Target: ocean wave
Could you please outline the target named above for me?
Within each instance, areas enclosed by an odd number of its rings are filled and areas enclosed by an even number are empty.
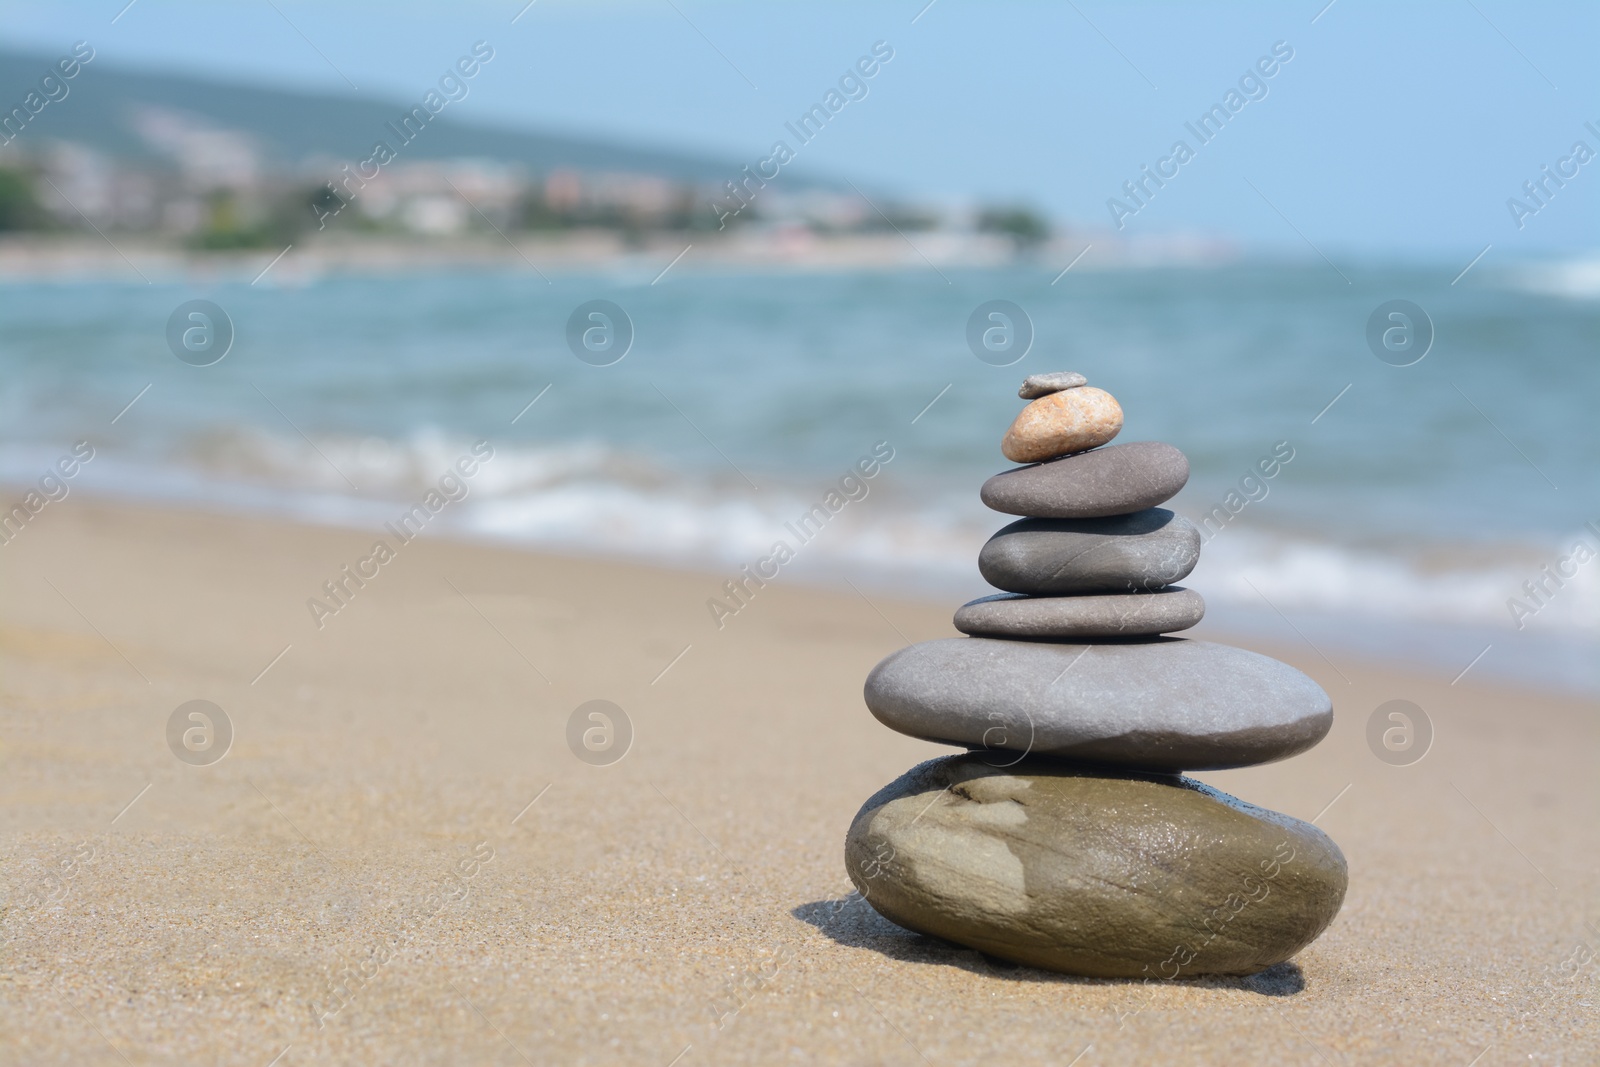
[[[248,482],[291,489],[348,490],[362,497],[398,500],[416,497],[435,484],[472,445],[474,440],[426,426],[402,439],[334,434],[308,438],[277,436],[248,426],[212,429],[184,440],[164,454],[162,460],[222,480]],[[673,476],[648,457],[624,453],[599,444],[581,441],[558,446],[520,449],[498,445],[495,458],[472,483],[478,493],[502,495],[574,482],[613,482],[641,488],[668,483]]]
[[[868,485],[867,499],[843,510],[801,546],[791,525],[818,503],[832,482],[764,478],[757,493],[732,473],[685,475],[643,455],[587,441],[553,446],[500,445],[433,528],[448,536],[734,572],[783,540],[797,551],[792,573],[812,582],[849,577],[931,592],[983,592],[974,561],[985,539],[1008,520],[983,508],[968,485],[944,490],[896,485],[892,467]],[[1466,624],[1588,636],[1600,635],[1600,558],[1586,563],[1557,587],[1540,570],[1580,540],[1595,541],[1580,530],[1549,545],[1466,546],[1435,544],[1391,550],[1341,543],[1307,530],[1230,528],[1207,543],[1191,583],[1213,604],[1445,625]],[[297,439],[243,429],[195,438],[160,459],[104,455],[84,470],[76,488],[124,497],[202,505],[376,531],[424,496],[472,445],[471,439],[427,429],[400,440],[346,436]],[[25,486],[55,457],[48,450],[0,447],[0,480]],[[1517,616],[1508,605],[1514,597],[1537,610]],[[1523,584],[1545,582],[1537,600],[1530,599]]]
[[[1421,623],[1468,624],[1600,634],[1600,558],[1580,567],[1558,587],[1547,581],[1538,605],[1530,600],[1523,583],[1544,581],[1541,568],[1581,541],[1594,546],[1595,536],[1577,531],[1546,549],[1531,545],[1503,546],[1490,561],[1481,549],[1444,545],[1428,546],[1427,552],[1386,552],[1334,543],[1298,534],[1229,531],[1204,547],[1200,563],[1189,580],[1210,600],[1288,610],[1311,610],[1357,617],[1412,620]],[[1507,604],[1514,599],[1536,608],[1532,615],[1517,615]],[[1470,557],[1471,563],[1439,562],[1452,556]]]
[[[1545,264],[1519,266],[1503,271],[1502,275],[1511,288],[1526,292],[1582,300],[1600,299],[1600,256]]]

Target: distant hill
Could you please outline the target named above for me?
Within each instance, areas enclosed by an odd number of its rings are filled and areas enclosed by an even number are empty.
[[[162,156],[135,130],[135,117],[141,109],[153,108],[190,115],[253,138],[269,164],[292,167],[319,155],[352,162],[365,157],[374,141],[385,136],[384,124],[397,119],[419,100],[367,101],[340,96],[223,82],[189,75],[154,73],[119,68],[100,57],[85,66],[70,84],[70,96],[38,113],[15,144],[22,148],[53,138],[79,142],[116,157],[152,161]],[[428,124],[426,133],[404,149],[408,160],[472,157],[525,165],[538,172],[558,167],[657,175],[682,181],[721,183],[736,174],[740,165],[726,160],[508,127],[455,122],[450,112],[468,109],[457,103]],[[18,106],[58,57],[0,50],[0,112]]]

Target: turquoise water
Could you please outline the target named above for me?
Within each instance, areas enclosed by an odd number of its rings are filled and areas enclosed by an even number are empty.
[[[1321,262],[1108,270],[1028,269],[894,273],[696,272],[682,265],[654,286],[650,268],[542,278],[526,272],[420,273],[374,277],[279,274],[263,279],[0,284],[0,477],[18,493],[80,437],[97,449],[72,488],[374,527],[423,493],[475,439],[489,439],[497,452],[439,524],[453,534],[732,570],[753,559],[880,440],[895,457],[786,574],[822,582],[845,575],[888,586],[977,595],[975,550],[1003,521],[977,504],[980,481],[1007,465],[997,450],[1024,374],[1075,368],[1120,398],[1128,419],[1121,440],[1168,440],[1190,455],[1194,475],[1172,506],[1199,521],[1283,441],[1295,456],[1270,482],[1247,481],[1193,578],[1220,622],[1270,628],[1284,611],[1315,641],[1400,648],[1462,666],[1487,643],[1500,644],[1479,669],[1567,686],[1599,686],[1592,660],[1600,625],[1600,561],[1580,568],[1518,632],[1506,601],[1599,521],[1600,269],[1586,262],[1476,269],[1452,286],[1459,265],[1339,265],[1344,277]],[[227,358],[205,368],[179,362],[164,339],[168,314],[190,298],[215,300],[237,333]],[[993,298],[1021,305],[1034,326],[1032,351],[1013,367],[988,366],[967,348],[967,316]],[[1424,308],[1436,333],[1425,359],[1403,368],[1379,360],[1367,346],[1367,318],[1379,304],[1401,297]],[[622,306],[635,332],[626,358],[604,368],[580,361],[566,345],[567,316],[595,298]]]

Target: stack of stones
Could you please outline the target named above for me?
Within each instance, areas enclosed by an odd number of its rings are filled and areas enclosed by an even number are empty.
[[[991,477],[980,494],[990,509],[1024,517],[994,534],[978,557],[984,579],[1007,592],[968,603],[954,617],[965,637],[918,643],[882,660],[866,681],[865,702],[882,723],[905,734],[970,750],[918,766],[871,797],[856,817],[845,843],[848,874],[868,902],[891,922],[1008,960],[1086,976],[1148,978],[1252,973],[1289,959],[1326,929],[1342,904],[1347,882],[1345,858],[1328,836],[1304,821],[1256,807],[1183,776],[1184,771],[1245,767],[1293,756],[1317,744],[1332,726],[1331,699],[1314,681],[1287,665],[1241,648],[1164,635],[1194,626],[1205,610],[1198,594],[1173,584],[1197,563],[1201,539],[1195,525],[1160,506],[1188,481],[1188,459],[1174,446],[1153,442],[1107,445],[1123,425],[1120,405],[1076,373],[1028,377],[1019,395],[1029,401],[1004,438],[1002,452],[1021,467]]]

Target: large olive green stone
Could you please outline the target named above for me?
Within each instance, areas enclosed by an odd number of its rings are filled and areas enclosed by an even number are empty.
[[[940,758],[918,766],[874,795],[859,812],[846,838],[846,860],[851,880],[877,912],[901,926],[1021,963],[1086,976],[1163,979],[1202,974],[1250,974],[1288,959],[1318,936],[1336,916],[1348,885],[1345,859],[1333,841],[1311,824],[1251,805],[1187,778],[1092,769],[1030,757],[1005,768],[1006,752]]]

